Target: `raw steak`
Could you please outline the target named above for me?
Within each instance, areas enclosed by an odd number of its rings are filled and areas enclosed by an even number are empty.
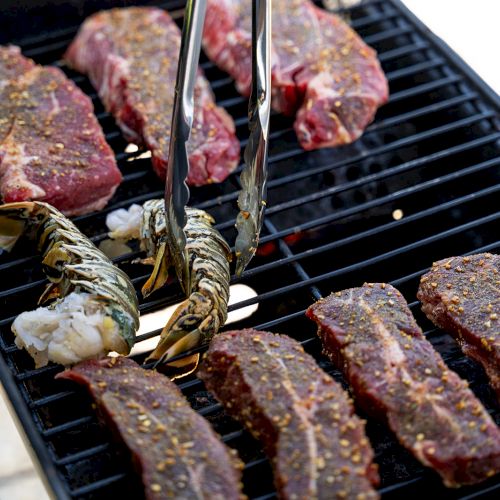
[[[457,339],[464,353],[482,364],[500,401],[500,256],[486,253],[465,257],[454,257],[434,263],[430,272],[422,277],[417,296],[422,303],[422,310],[432,322],[449,333]]]
[[[4,88],[12,79],[16,79],[23,74],[36,67],[35,63],[30,59],[23,56],[22,55],[19,47],[10,45],[11,46],[0,46],[0,90]]]
[[[217,334],[213,340],[202,364],[199,376],[225,407],[228,413],[241,421],[252,434],[263,443],[266,451],[273,459],[275,482],[281,498],[287,499],[378,498],[373,486],[378,483],[377,467],[372,462],[374,454],[364,433],[364,422],[354,415],[352,403],[339,384],[321,370],[312,357],[305,353],[299,343],[286,336],[248,329]]]
[[[0,193],[4,202],[35,200],[49,203],[68,215],[82,214],[103,208],[114,193],[122,178],[113,154],[94,115],[91,100],[57,68],[43,67],[22,56],[18,47],[0,47]]]
[[[85,386],[92,396],[102,414],[125,443],[132,453],[136,467],[142,476],[146,499],[157,500],[170,498],[190,500],[199,499],[236,500],[240,498],[242,464],[220,440],[207,421],[193,410],[175,385],[166,377],[152,370],[145,370],[130,359],[119,357],[84,362],[58,375],[57,378],[71,379]]]
[[[154,169],[161,178],[165,178],[168,159],[170,133],[180,40],[180,30],[166,12],[157,8],[132,7],[99,12],[86,20],[65,56],[68,63],[81,72],[88,74],[108,110],[113,114],[127,139],[151,149]],[[188,149],[190,162],[188,184],[199,185],[223,181],[236,166],[239,160],[240,149],[232,119],[222,108],[217,107],[207,81],[200,73],[195,86],[195,117]]]
[[[403,446],[425,465],[431,467],[440,474],[446,486],[452,487],[479,482],[500,472],[500,430],[463,380],[447,368],[441,357],[426,339],[414,319],[403,296],[392,286],[384,284],[366,284],[362,287],[337,292],[319,301],[308,309],[307,316],[318,324],[318,334],[323,344],[325,352],[344,373],[352,388],[357,402],[368,412],[385,420]]]
[[[340,18],[317,7],[309,0],[272,0],[272,69],[273,105],[276,110],[287,115],[296,115],[295,128],[301,146],[307,150],[350,143],[360,137],[366,127],[373,119],[378,107],[388,100],[388,85],[374,50],[367,46],[355,32]],[[229,73],[236,81],[237,88],[244,96],[249,95],[251,87],[251,2],[244,0],[209,0],[203,40],[205,52],[219,67]]]

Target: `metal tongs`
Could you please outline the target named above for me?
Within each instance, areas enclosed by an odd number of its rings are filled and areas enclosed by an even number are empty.
[[[264,214],[266,191],[269,122],[271,93],[270,58],[271,0],[252,0],[252,89],[249,105],[249,122],[250,136],[244,155],[246,165],[240,177],[241,189],[238,200],[239,212],[236,223],[238,234],[236,241],[237,275],[241,274],[255,253],[257,247]],[[169,253],[174,262],[176,273],[185,293],[189,296],[191,280],[189,261],[186,249],[186,238],[184,230],[186,223],[186,213],[185,208],[189,199],[189,190],[186,183],[189,166],[187,146],[193,122],[194,112],[194,93],[206,7],[206,0],[188,0],[186,6],[175,91],[167,174],[165,190],[165,206],[167,233],[173,236],[169,239]]]

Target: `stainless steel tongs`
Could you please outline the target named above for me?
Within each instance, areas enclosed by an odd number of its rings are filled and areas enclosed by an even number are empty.
[[[246,166],[241,175],[241,191],[238,199],[239,213],[236,224],[238,235],[236,240],[237,274],[241,274],[255,253],[263,220],[266,194],[268,139],[271,93],[270,56],[271,12],[271,0],[252,0],[252,91],[249,103],[249,122],[250,136],[244,155]],[[189,287],[190,279],[190,270],[186,247],[186,237],[184,231],[186,223],[186,205],[189,199],[189,190],[185,182],[189,168],[187,146],[192,126],[194,114],[194,90],[197,73],[203,27],[206,9],[206,0],[188,0],[186,6],[175,91],[169,157],[165,190],[165,205],[167,233],[173,236],[168,239],[170,255],[174,262],[177,276],[184,288]],[[184,289],[185,293],[189,295],[190,290]]]

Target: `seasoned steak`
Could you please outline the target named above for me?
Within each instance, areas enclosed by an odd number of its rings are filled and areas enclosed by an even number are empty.
[[[0,47],[0,192],[3,203],[31,200],[48,202],[67,215],[79,215],[103,208],[114,193],[122,178],[113,154],[93,113],[93,107],[89,98],[57,68],[37,66],[33,61],[22,56],[18,47]]]
[[[19,47],[11,45],[9,46],[0,46],[0,90],[4,88],[12,79],[17,79],[23,74],[36,67],[35,63],[31,59],[27,58],[22,55]],[[6,103],[2,103],[3,106]]]
[[[378,498],[373,486],[378,483],[377,467],[372,462],[374,454],[364,433],[364,422],[354,415],[352,403],[342,388],[319,368],[313,358],[304,352],[299,343],[286,336],[248,329],[221,333],[214,338],[201,366],[199,376],[231,415],[238,419],[263,445],[268,455],[272,457],[276,486],[281,498],[302,500],[342,498]]]
[[[98,409],[131,451],[136,467],[141,474],[147,499],[157,500],[169,498],[184,499],[210,499],[227,500],[240,498],[242,464],[220,440],[207,421],[193,410],[175,385],[166,377],[154,371],[143,369],[133,361],[124,357],[84,361],[56,377],[72,380],[86,387],[96,402]]]
[[[165,178],[168,160],[170,133],[180,41],[180,30],[166,12],[158,8],[132,7],[99,12],[86,20],[65,56],[68,63],[79,71],[88,74],[106,107],[114,116],[127,139],[151,150],[154,169],[161,178]],[[232,119],[222,108],[216,106],[208,82],[200,72],[195,85],[195,116],[188,148],[190,167],[188,182],[194,186],[223,181],[235,168],[239,160],[240,149]]]
[[[385,420],[403,446],[425,465],[431,467],[440,474],[446,486],[452,487],[479,482],[500,472],[500,431],[482,405],[463,380],[446,366],[441,357],[426,339],[414,319],[402,295],[392,286],[384,284],[366,284],[362,287],[344,290],[319,301],[307,310],[307,316],[318,324],[318,333],[326,353],[344,373],[351,386],[357,402],[368,412]]]
[[[435,325],[445,330],[457,339],[464,353],[482,364],[500,401],[500,256],[486,253],[465,257],[454,257],[434,263],[430,272],[422,277],[417,296],[422,303],[422,310]]]
[[[342,19],[317,7],[309,0],[272,0],[272,64],[273,108],[287,115],[296,115],[295,128],[301,146],[307,150],[346,144],[356,140],[373,119],[378,107],[388,100],[388,85],[375,53]],[[249,95],[251,87],[251,2],[244,0],[209,0],[203,42],[205,52],[219,67],[230,74],[236,81],[237,89],[244,95]]]

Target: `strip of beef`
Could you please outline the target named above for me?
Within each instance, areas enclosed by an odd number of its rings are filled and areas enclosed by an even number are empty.
[[[342,19],[317,7],[309,0],[273,0],[272,19],[272,62],[273,108],[287,115],[296,115],[295,128],[301,146],[307,150],[346,144],[358,139],[368,124],[373,120],[378,107],[388,100],[388,85],[375,53]],[[251,2],[244,0],[209,0],[203,42],[205,52],[219,67],[230,74],[236,81],[237,90],[245,96],[249,95],[251,87]]]
[[[344,373],[360,406],[373,415],[384,419],[404,447],[425,465],[431,467],[440,474],[446,486],[452,487],[479,482],[500,472],[500,431],[482,405],[463,380],[446,366],[441,357],[426,339],[414,319],[403,296],[392,286],[384,284],[366,284],[362,287],[344,290],[319,301],[308,309],[307,316],[318,324],[318,330],[325,352]]]
[[[99,12],[86,20],[65,56],[68,63],[81,72],[88,74],[106,107],[114,116],[127,139],[146,147],[152,152],[153,166],[157,174],[164,180],[167,167],[175,85],[180,44],[180,30],[166,12],[158,8],[132,7]],[[191,137],[188,146],[190,165],[188,181],[191,185],[200,185],[223,181],[236,166],[239,160],[240,148],[232,119],[222,108],[216,106],[208,82],[200,72],[195,85],[195,114]]]
[[[378,483],[377,467],[372,463],[373,453],[364,432],[364,422],[354,415],[352,403],[342,388],[319,368],[313,358],[304,352],[300,344],[286,336],[248,329],[221,333],[214,338],[201,366],[199,376],[225,407],[228,413],[238,419],[264,446],[267,453],[273,460],[276,487],[281,498],[301,500],[343,498],[378,498],[372,486]]]
[[[147,499],[158,500],[167,498],[186,499],[208,499],[227,500],[240,498],[242,464],[222,442],[206,420],[194,411],[173,382],[155,371],[143,369],[133,361],[124,357],[85,361],[59,374],[57,378],[70,379],[86,387],[94,399],[101,413],[132,452],[135,465],[141,475]]]
[[[456,338],[465,354],[482,364],[500,401],[500,256],[486,253],[465,257],[454,257],[434,263],[430,272],[422,277],[417,296],[422,303],[422,310],[435,325],[443,329]]]
[[[30,59],[23,56],[22,55],[19,47],[11,45],[0,47],[0,90],[4,88],[12,79],[17,79],[23,74],[36,67],[35,63]]]
[[[103,208],[114,193],[122,178],[111,149],[105,140],[103,132],[94,115],[91,100],[57,68],[40,66],[22,55],[18,47],[9,46],[0,48],[0,194],[5,203],[32,200],[48,202],[67,215],[78,215]]]

